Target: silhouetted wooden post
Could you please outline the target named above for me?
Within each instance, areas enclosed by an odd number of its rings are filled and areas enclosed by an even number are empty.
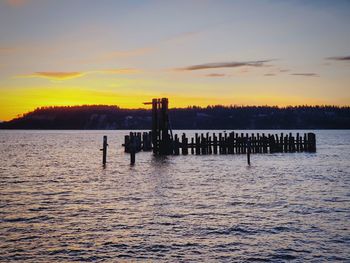
[[[254,133],[252,133],[251,136],[251,153],[256,153],[256,138]],[[246,153],[245,151],[244,153]]]
[[[227,138],[227,134],[228,133],[224,132],[223,145],[223,154],[227,154],[227,145],[228,147]]]
[[[187,155],[188,153],[188,138],[187,140],[186,136],[184,132],[182,135],[182,153],[183,155]]]
[[[228,142],[228,152],[229,154],[233,154],[234,150],[234,143],[233,132],[231,132],[229,133]]]
[[[286,134],[284,138],[284,144],[283,149],[284,147],[284,152],[288,152],[288,134]]]
[[[316,152],[316,137],[314,133],[308,133],[308,140],[309,148],[309,152]]]
[[[153,152],[154,154],[158,154],[159,152],[159,143],[158,145],[159,139],[159,131],[158,126],[159,128],[158,119],[158,100],[156,99],[152,99],[152,138]]]
[[[247,144],[247,160],[249,167],[250,165],[250,161],[251,147],[251,140],[248,138],[247,142],[246,140]]]
[[[196,155],[200,155],[200,139],[198,135],[198,133],[196,133],[195,136],[195,149]]]
[[[300,136],[298,132],[296,135],[296,151],[299,152],[300,152]]]
[[[174,144],[173,142],[174,146],[174,155],[179,155],[180,151],[179,150],[179,139],[177,134],[175,134],[174,139]]]
[[[239,142],[238,133],[236,133],[235,136],[235,150],[236,154],[237,154],[241,153],[239,151]]]
[[[303,144],[305,153],[306,152],[308,152],[309,151],[308,146],[307,137],[306,132],[303,137],[304,137]]]
[[[291,152],[295,152],[296,150],[295,144],[295,140],[294,135],[293,137],[291,133],[289,140],[290,138],[290,150]]]
[[[103,155],[102,162],[104,166],[106,164],[107,156],[107,149],[108,145],[107,140],[107,136],[103,136],[103,147],[104,148],[100,149],[103,153]]]
[[[279,152],[283,152],[284,136],[282,132],[280,135],[280,141],[279,139],[280,148],[279,146],[280,150]]]
[[[214,132],[213,134],[213,150],[214,154],[217,154],[218,153],[217,148],[217,143],[218,143],[216,134]]]
[[[219,154],[222,154],[223,153],[222,146],[222,133],[219,133]]]
[[[274,136],[270,134],[268,134],[268,140],[269,144],[268,142],[269,148],[269,153],[274,153],[275,147]]]
[[[264,133],[262,133],[262,151],[263,153],[267,153],[268,152],[267,145],[267,139]]]
[[[212,140],[210,135],[208,138],[208,143],[207,141],[208,145],[208,154],[212,154]]]
[[[204,155],[206,154],[206,150],[205,139],[203,134],[201,134],[200,138],[200,142],[201,154]]]
[[[261,152],[260,145],[260,139],[261,139],[259,134],[258,132],[256,136],[256,140],[255,149],[256,147],[255,151],[256,153],[260,153]]]
[[[136,146],[137,148],[136,141],[136,137],[134,133],[130,133],[130,142],[129,146],[130,158],[130,163],[131,165],[135,164],[136,154]]]
[[[191,153],[193,156],[195,147],[194,141],[194,139],[192,136],[191,141]]]

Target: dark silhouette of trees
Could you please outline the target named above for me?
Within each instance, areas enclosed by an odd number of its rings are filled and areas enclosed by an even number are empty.
[[[231,106],[214,105],[205,107],[191,106],[184,108],[172,108],[169,113],[172,129],[350,129],[350,107],[326,106],[327,105],[315,106],[309,106],[305,105],[297,106],[280,107],[274,106]],[[26,113],[19,117],[7,122],[0,123],[0,128],[7,129],[150,129],[151,125],[151,114],[150,109],[122,109],[117,106],[101,105],[84,105],[80,106],[40,107],[31,112]]]

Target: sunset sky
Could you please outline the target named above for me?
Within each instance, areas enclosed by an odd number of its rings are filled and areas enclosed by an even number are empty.
[[[160,1],[74,0],[0,0],[0,120],[7,120],[40,106],[55,105],[109,104],[125,107],[143,107],[142,103],[156,97],[169,97],[171,107],[181,107],[189,105],[280,105],[319,104],[350,105],[350,1],[296,0],[291,1],[255,0],[230,1],[212,0]]]

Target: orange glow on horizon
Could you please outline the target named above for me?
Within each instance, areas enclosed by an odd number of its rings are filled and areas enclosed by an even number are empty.
[[[242,96],[243,95],[231,96],[225,98],[208,96],[182,96],[164,93],[160,94],[151,93],[129,92],[119,92],[103,91],[91,89],[74,89],[59,87],[61,88],[29,88],[21,90],[7,90],[0,99],[0,120],[7,121],[23,114],[34,110],[35,108],[49,106],[66,106],[89,105],[115,105],[124,108],[150,108],[141,104],[155,97],[169,97],[169,108],[184,108],[190,106],[198,106],[205,107],[209,105],[223,105],[227,106],[234,105],[258,105],[281,106],[279,107],[294,105],[313,105],[328,104],[323,101],[308,98],[296,97],[281,97],[270,95]],[[345,100],[343,105],[347,105]]]

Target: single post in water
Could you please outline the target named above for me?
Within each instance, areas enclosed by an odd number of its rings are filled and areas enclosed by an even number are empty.
[[[249,167],[250,165],[250,160],[251,146],[251,142],[249,137],[247,140],[247,160]]]
[[[130,164],[133,165],[135,164],[136,150],[136,143],[135,139],[136,140],[135,136],[131,136],[130,141],[129,149],[130,153]]]
[[[102,162],[104,166],[106,164],[107,154],[107,147],[108,145],[107,140],[107,136],[103,136],[103,148],[99,150],[103,151],[103,158]]]

